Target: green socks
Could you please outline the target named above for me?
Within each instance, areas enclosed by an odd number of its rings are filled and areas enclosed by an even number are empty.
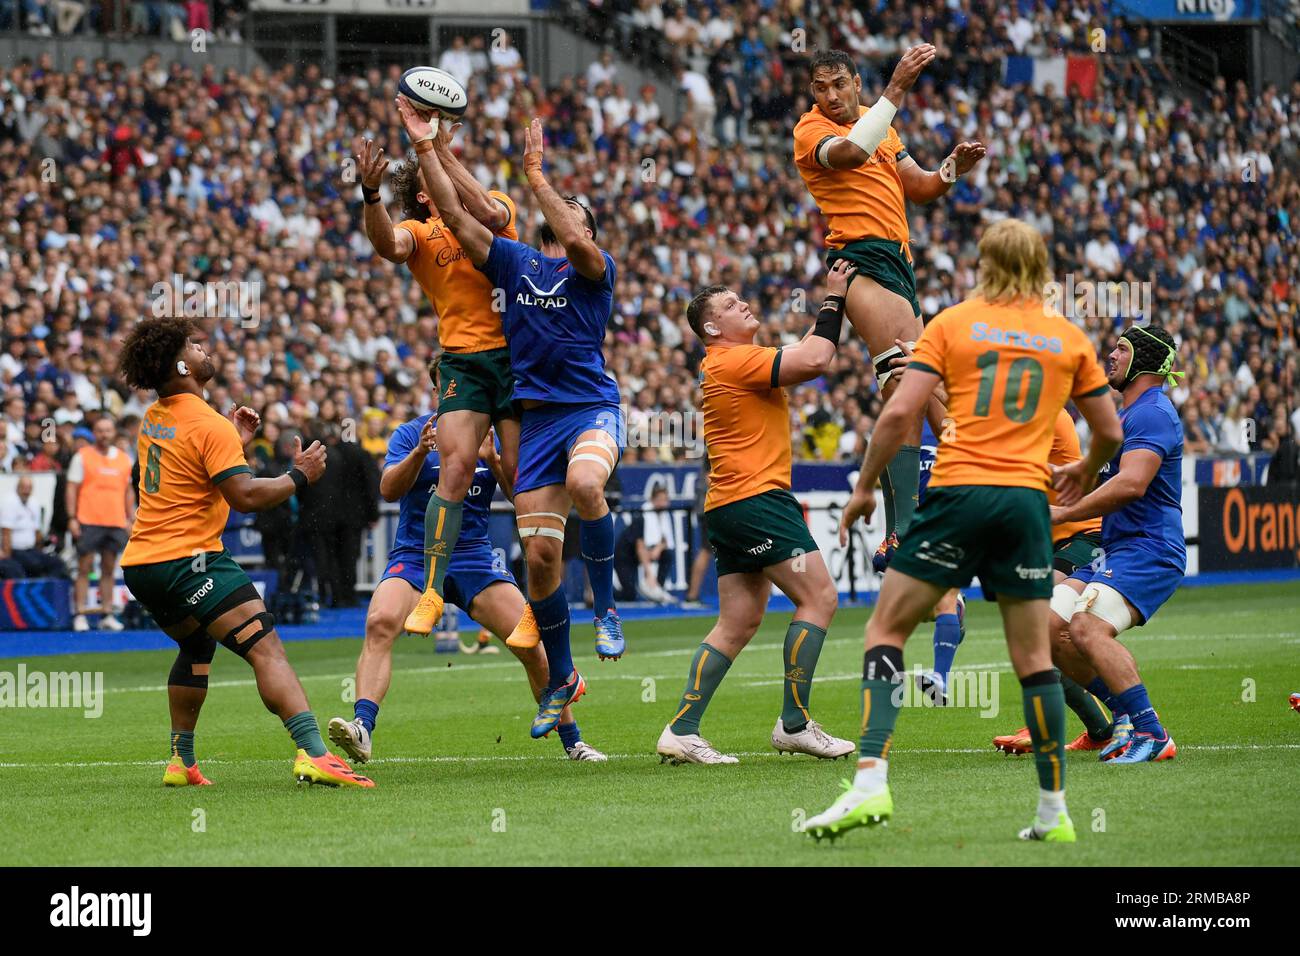
[[[1051,791],[1064,790],[1064,768],[1065,702],[1059,678],[1055,670],[1046,670],[1021,679],[1024,715],[1033,746],[1034,759],[1041,789]]]
[[[810,719],[808,710],[812,678],[827,632],[823,629],[805,621],[792,621],[786,632],[783,651],[783,664],[784,670],[782,720],[786,733],[796,733],[804,729]]]
[[[310,756],[315,757],[323,756],[327,752],[314,714],[310,711],[305,711],[291,717],[283,723],[285,727],[294,739],[296,745]]]
[[[194,732],[172,730],[170,737],[171,755],[180,759],[186,768],[193,767],[196,763],[194,744]]]
[[[432,588],[441,596],[446,570],[460,533],[463,511],[463,502],[448,502],[434,493],[430,498],[425,517],[426,590]]]
[[[900,684],[894,675],[904,675],[902,649],[878,644],[864,654],[864,672],[861,686],[863,714],[859,745],[859,757],[886,759],[889,750],[901,703],[895,696]]]
[[[731,661],[716,649],[706,643],[702,643],[691,660],[686,687],[679,705],[679,709],[670,723],[670,729],[678,736],[698,734],[700,721],[714,693],[730,667]]]
[[[1061,673],[1060,680],[1065,703],[1082,721],[1090,737],[1095,741],[1107,740],[1112,734],[1112,721],[1100,702],[1090,693],[1067,676]]]
[[[908,529],[918,504],[920,448],[913,445],[902,445],[881,475],[881,483],[886,524],[886,536],[895,532],[901,539]]]

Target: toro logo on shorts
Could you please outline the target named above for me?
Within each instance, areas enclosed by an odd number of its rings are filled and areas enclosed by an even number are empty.
[[[1025,567],[1018,564],[1015,569],[1018,575],[1021,580],[1040,580],[1048,577],[1052,570],[1051,567],[1036,568],[1032,567]]]
[[[199,589],[187,598],[187,603],[192,606],[197,604],[201,599],[211,592],[214,586],[214,580],[209,577]]]
[[[767,551],[773,546],[773,542],[771,538],[767,538],[764,542],[751,548],[746,549],[749,554],[754,555],[758,555]]]

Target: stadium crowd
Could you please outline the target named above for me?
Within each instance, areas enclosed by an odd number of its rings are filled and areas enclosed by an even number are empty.
[[[1300,427],[1297,357],[1300,84],[1254,91],[1222,81],[1210,92],[1180,86],[1153,54],[1148,30],[1105,17],[1101,5],[1008,7],[969,0],[931,10],[893,0],[868,13],[851,2],[672,4],[643,0],[607,19],[613,40],[653,51],[659,38],[683,55],[662,78],[680,91],[685,114],[675,124],[662,114],[653,87],[631,90],[609,54],[547,90],[515,49],[456,42],[441,63],[468,81],[473,105],[460,138],[463,159],[482,182],[508,190],[524,212],[521,237],[535,242],[537,218],[519,164],[525,120],[544,116],[553,182],[589,202],[620,271],[606,353],[628,405],[631,436],[659,413],[693,412],[701,348],[685,323],[685,305],[698,287],[720,281],[738,288],[764,321],[763,341],[789,343],[806,331],[821,296],[823,223],[791,160],[791,129],[811,104],[793,30],[806,30],[805,48],[846,47],[864,67],[864,101],[873,102],[894,57],[912,41],[934,42],[941,51],[895,121],[903,142],[921,164],[934,169],[958,140],[980,140],[990,153],[973,174],[933,205],[909,208],[918,291],[926,317],[963,298],[973,288],[980,228],[1005,216],[1024,217],[1049,236],[1059,282],[1078,290],[1117,280],[1153,297],[1145,314],[1174,332],[1186,378],[1172,393],[1184,417],[1189,453],[1225,455],[1274,450]],[[195,313],[223,370],[211,398],[223,408],[238,400],[260,411],[266,431],[249,454],[273,472],[295,433],[354,445],[380,460],[391,428],[430,407],[427,367],[437,348],[438,318],[409,274],[375,257],[361,229],[361,201],[350,159],[356,135],[365,131],[396,158],[406,147],[391,103],[398,67],[331,79],[315,63],[242,73],[188,68],[150,56],[137,69],[96,59],[59,73],[44,56],[9,67],[0,78],[0,220],[0,390],[3,400],[0,471],[65,471],[100,416],[110,416],[125,454],[135,455],[133,431],[152,397],[130,391],[116,374],[115,355],[130,321],[143,314]],[[804,459],[843,460],[861,456],[879,407],[861,341],[850,335],[831,374],[792,395],[796,453]],[[1085,49],[1096,25],[1107,31],[1095,97],[1002,85],[1005,56]],[[1119,309],[1084,309],[1076,316],[1103,350],[1133,313],[1132,302]],[[626,460],[683,458],[685,448],[629,448]],[[402,219],[401,202],[386,185],[384,195]]]

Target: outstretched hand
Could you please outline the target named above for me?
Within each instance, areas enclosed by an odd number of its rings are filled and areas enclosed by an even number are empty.
[[[397,110],[410,139],[415,142],[433,137],[433,128],[430,121],[434,117],[431,112],[423,113],[417,110],[406,97],[399,95],[395,100]]]
[[[541,172],[544,149],[544,139],[542,126],[540,118],[534,118],[525,130],[525,141],[523,163],[525,175],[534,171]]]

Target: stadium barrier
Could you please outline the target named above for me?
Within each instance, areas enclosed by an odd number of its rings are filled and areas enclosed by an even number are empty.
[[[1300,485],[1267,485],[1267,454],[1230,459],[1192,458],[1184,460],[1183,489],[1184,530],[1188,548],[1188,577],[1225,573],[1300,573]],[[869,570],[869,560],[884,536],[883,509],[878,506],[872,523],[856,527],[846,547],[838,545],[838,525],[842,508],[857,477],[856,464],[798,463],[793,468],[793,490],[842,598],[849,601],[869,599],[881,579]],[[678,600],[686,594],[693,560],[704,544],[701,514],[703,472],[699,464],[632,464],[620,466],[608,492],[620,534],[641,511],[659,485],[668,492],[672,534],[665,590]],[[63,581],[0,581],[0,630],[66,629],[71,619],[71,591]],[[232,512],[222,541],[270,598],[276,590],[275,574],[263,570],[265,559],[253,516]],[[369,593],[381,578],[399,514],[396,504],[382,503],[377,525],[364,531],[358,569],[358,592]],[[512,505],[498,498],[494,503],[488,531],[499,561],[519,575],[522,564]],[[577,548],[575,520],[567,549],[566,585],[573,600],[581,602],[585,579]],[[47,530],[55,491],[54,474],[31,474],[43,528]],[[18,475],[0,475],[0,501],[13,493]],[[700,592],[705,601],[716,595],[716,578],[711,567]],[[115,595],[120,607],[131,599],[119,572]]]

